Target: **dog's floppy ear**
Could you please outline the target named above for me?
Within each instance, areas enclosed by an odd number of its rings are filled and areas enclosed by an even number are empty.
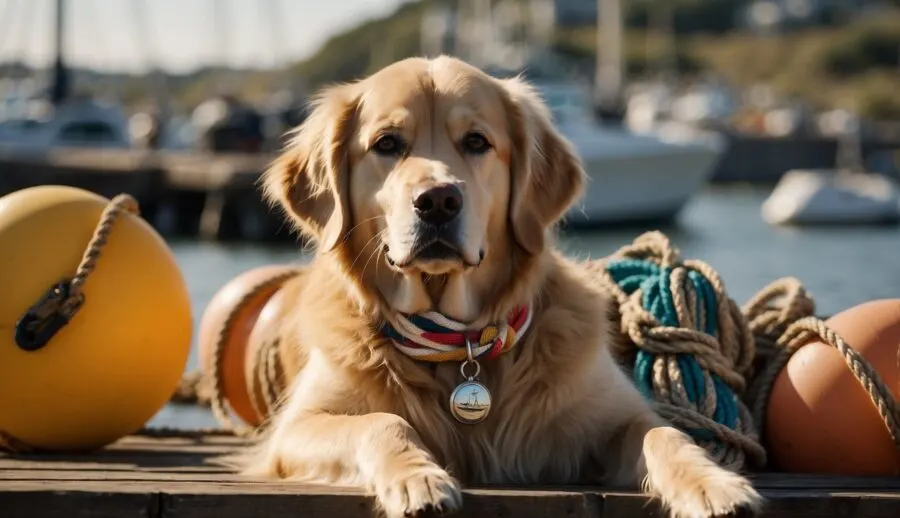
[[[509,117],[509,130],[512,137],[510,219],[514,237],[521,247],[531,254],[539,254],[544,248],[546,231],[561,219],[572,203],[582,194],[586,181],[586,174],[580,160],[572,146],[554,127],[550,112],[533,87],[518,77],[499,81],[505,91],[504,103]]]
[[[349,200],[349,141],[356,120],[357,97],[352,85],[338,85],[326,89],[314,99],[309,117],[300,126],[282,154],[262,176],[264,196],[271,202],[282,206],[305,235],[314,239],[322,251],[331,251],[350,229],[351,219]]]

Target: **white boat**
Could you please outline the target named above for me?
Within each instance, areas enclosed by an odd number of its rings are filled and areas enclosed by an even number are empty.
[[[830,169],[815,170],[791,170],[785,174],[762,205],[761,214],[765,221],[774,225],[814,225],[895,223],[900,221],[900,185],[892,178],[879,174]]]
[[[592,110],[585,88],[573,83],[536,83],[553,115],[558,128],[576,147],[590,178],[584,198],[567,215],[567,222],[576,225],[588,225],[617,223],[658,222],[672,219],[711,176],[715,165],[727,148],[726,140],[717,133],[698,131],[683,123],[665,123],[658,125],[652,133],[638,134],[618,126],[599,124],[591,117]]]
[[[131,137],[129,132],[128,119],[118,105],[101,103],[91,99],[72,99],[55,107],[38,100],[29,101],[34,109],[25,116],[6,119],[0,122],[0,150],[22,154],[44,154],[51,150],[63,147],[120,148],[131,148]]]

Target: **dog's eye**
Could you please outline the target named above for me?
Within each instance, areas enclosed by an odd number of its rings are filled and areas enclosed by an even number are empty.
[[[395,135],[387,134],[378,138],[372,147],[373,151],[380,155],[387,156],[395,156],[399,155],[403,152],[404,146],[402,139]]]
[[[463,147],[467,152],[475,154],[481,154],[487,152],[491,147],[491,146],[487,139],[481,134],[477,132],[469,132],[463,139]]]

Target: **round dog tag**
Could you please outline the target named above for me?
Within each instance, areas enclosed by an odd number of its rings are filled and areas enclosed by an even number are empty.
[[[450,409],[452,414],[460,423],[467,424],[476,424],[484,420],[489,413],[491,406],[491,395],[487,388],[482,384],[473,380],[468,380],[463,382],[455,388],[450,397]]]

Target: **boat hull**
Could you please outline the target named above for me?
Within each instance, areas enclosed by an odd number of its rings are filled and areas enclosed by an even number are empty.
[[[669,146],[639,154],[624,154],[592,157],[584,155],[583,159],[589,178],[585,195],[566,215],[567,224],[574,226],[587,226],[607,224],[632,224],[644,222],[664,222],[675,218],[690,199],[708,180],[722,151],[719,147],[697,146]]]
[[[850,225],[893,224],[900,221],[900,184],[893,179],[876,174],[848,173],[826,170],[792,170],[785,174],[761,207],[761,216],[768,223],[774,225]]]

